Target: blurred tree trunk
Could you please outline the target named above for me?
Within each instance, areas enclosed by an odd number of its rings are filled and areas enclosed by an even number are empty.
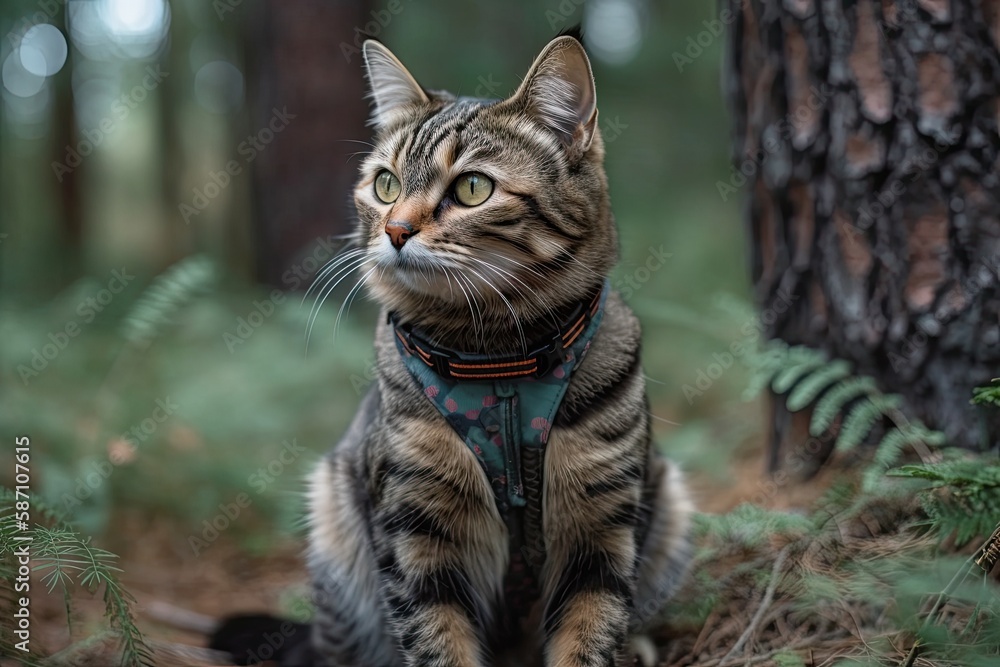
[[[257,265],[260,280],[289,289],[303,288],[309,283],[301,275],[315,273],[314,261],[331,257],[327,236],[348,232],[350,218],[349,195],[356,175],[357,163],[348,156],[366,148],[354,142],[370,137],[364,126],[368,112],[360,53],[354,46],[358,35],[372,19],[370,3],[363,1],[268,0],[264,6],[256,52],[259,89],[256,95],[255,133],[266,128],[277,113],[289,116],[287,126],[261,151],[254,164],[257,217]]]
[[[972,388],[1000,375],[1000,297],[997,268],[1000,263],[1000,204],[998,115],[1000,12],[999,0],[825,0],[723,0],[721,20],[729,24],[725,87],[734,120],[735,172],[719,192],[745,191],[752,281],[769,336],[821,349],[853,363],[857,372],[875,377],[882,390],[903,395],[907,413],[946,433],[950,444],[970,448],[997,447],[1000,421],[969,405]],[[772,468],[784,452],[808,439],[808,413],[787,414],[783,399],[772,396],[773,439]]]
[[[67,281],[76,279],[82,269],[84,250],[84,224],[80,185],[80,169],[74,168],[60,173],[54,177],[61,204],[61,234],[56,243],[61,246],[58,262],[60,278]],[[68,147],[77,147],[80,140],[75,114],[72,81],[72,70],[75,65],[75,54],[71,51],[64,66],[53,78],[54,109],[53,128],[54,140],[52,145],[54,153],[52,163],[63,164],[67,162]],[[58,12],[49,19],[64,35],[68,35],[65,12]]]

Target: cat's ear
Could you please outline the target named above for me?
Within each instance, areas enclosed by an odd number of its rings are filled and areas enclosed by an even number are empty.
[[[584,152],[590,147],[597,125],[596,89],[590,63],[582,44],[575,37],[564,35],[552,40],[535,60],[528,74],[513,97],[526,103],[527,111],[559,136],[566,145]]]
[[[373,111],[370,123],[377,127],[383,127],[389,123],[396,112],[404,106],[430,102],[427,94],[394,54],[379,42],[369,39],[364,42],[362,49],[370,87],[370,95],[373,101]]]

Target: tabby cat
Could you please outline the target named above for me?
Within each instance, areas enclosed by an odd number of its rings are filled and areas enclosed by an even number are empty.
[[[386,46],[369,39],[363,48],[373,103],[374,147],[361,166],[355,199],[359,220],[358,249],[341,259],[344,269],[356,266],[385,312],[375,336],[378,379],[343,440],[320,464],[311,479],[309,564],[314,583],[316,612],[311,631],[314,664],[368,667],[476,667],[490,665],[600,667],[653,663],[649,643],[631,641],[668,601],[687,565],[690,502],[677,469],[653,451],[640,356],[640,326],[634,315],[606,280],[616,261],[617,234],[610,207],[592,71],[583,47],[574,36],[559,36],[546,46],[513,96],[502,100],[474,99],[423,89]]]

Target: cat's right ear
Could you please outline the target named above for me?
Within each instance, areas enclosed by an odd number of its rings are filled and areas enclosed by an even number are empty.
[[[370,87],[370,96],[373,101],[373,112],[369,123],[379,129],[389,124],[400,109],[409,105],[426,103],[430,101],[426,93],[394,54],[378,41],[369,39],[364,42],[362,50]]]

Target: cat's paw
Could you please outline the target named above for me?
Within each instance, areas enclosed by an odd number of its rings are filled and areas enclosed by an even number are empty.
[[[646,635],[633,635],[629,641],[629,651],[634,656],[634,663],[635,667],[656,667],[659,661],[659,652],[654,642]]]

